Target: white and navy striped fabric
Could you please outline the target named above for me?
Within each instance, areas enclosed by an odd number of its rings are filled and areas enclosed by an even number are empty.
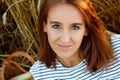
[[[113,62],[110,62],[107,72],[106,69],[102,68],[98,71],[94,73],[91,74],[89,71],[86,71],[86,63],[85,65],[84,61],[73,67],[69,68],[63,67],[63,66],[60,62],[56,61],[56,66],[57,66],[56,70],[53,68],[46,68],[46,66],[39,61],[36,61],[34,65],[31,67],[30,72],[31,73],[33,78],[35,79],[33,80],[120,80],[120,35],[116,34],[115,34],[111,36],[111,40],[112,46],[114,50],[114,54],[116,58],[117,59]]]

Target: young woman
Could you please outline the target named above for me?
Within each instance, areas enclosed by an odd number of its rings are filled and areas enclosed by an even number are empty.
[[[98,18],[94,9],[92,5],[89,0],[45,0],[43,4],[41,5],[39,17],[39,24],[38,29],[39,27],[40,45],[40,50],[38,59],[40,59],[31,67],[30,72],[32,76],[35,80],[119,80],[120,78],[120,35],[115,34],[111,35],[108,35],[102,23],[99,18]]]

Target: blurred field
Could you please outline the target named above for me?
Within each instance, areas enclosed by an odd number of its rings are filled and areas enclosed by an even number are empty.
[[[0,65],[1,67],[1,62],[13,52],[17,50],[22,50],[29,54],[29,55],[33,57],[34,60],[36,60],[36,53],[38,52],[39,48],[38,39],[37,28],[38,12],[40,4],[38,3],[42,0],[0,0]],[[91,0],[96,10],[99,17],[100,17],[104,24],[107,30],[110,30],[111,32],[118,33],[120,34],[120,0]],[[24,60],[22,60],[24,65],[21,66],[29,68],[30,67],[29,65],[25,65]],[[17,58],[16,61],[21,62],[21,58]]]

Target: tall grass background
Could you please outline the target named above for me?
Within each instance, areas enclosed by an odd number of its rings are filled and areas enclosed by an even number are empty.
[[[36,60],[37,56],[36,58],[37,55],[36,55],[39,49],[38,38],[39,37],[37,33],[38,33],[37,27],[38,21],[38,11],[40,6],[40,2],[44,2],[44,0],[0,0],[0,67],[2,62],[2,61],[8,57],[11,53],[18,50],[22,50],[29,54],[30,55]],[[91,0],[92,4],[94,5],[95,9],[97,12],[97,14],[100,18],[104,24],[107,30],[108,30],[115,33],[120,33],[120,0]],[[17,59],[18,62],[20,63],[25,67],[30,68],[30,64],[26,65],[25,60],[22,60],[22,64],[21,62],[21,59]]]

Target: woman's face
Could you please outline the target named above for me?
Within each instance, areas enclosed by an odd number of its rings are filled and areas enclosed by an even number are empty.
[[[65,59],[71,58],[75,58],[73,57],[78,56],[79,50],[79,48],[83,39],[84,36],[87,35],[85,25],[85,23],[81,14],[78,10],[78,9],[71,5],[65,4],[59,4],[61,5],[57,5],[51,8],[48,14],[47,22],[48,23],[44,24],[44,32],[48,33],[47,34],[49,43],[51,47],[58,57]]]

